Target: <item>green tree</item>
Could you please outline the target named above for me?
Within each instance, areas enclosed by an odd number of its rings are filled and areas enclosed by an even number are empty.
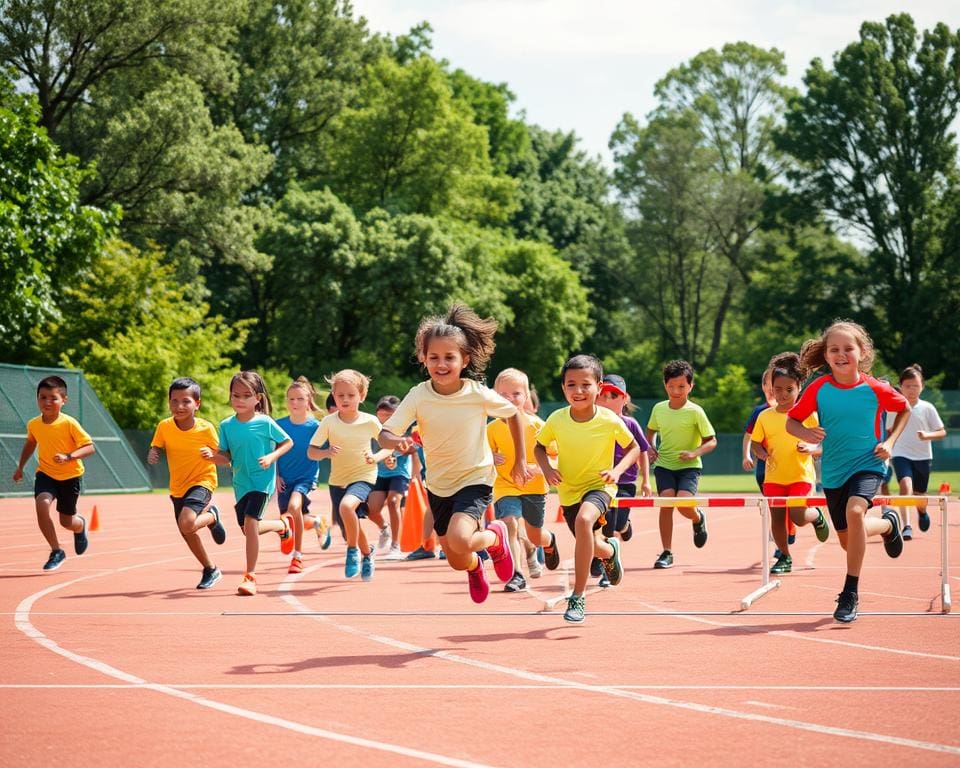
[[[7,361],[25,361],[28,357],[29,329],[41,322],[58,318],[60,293],[95,256],[115,223],[114,216],[91,206],[80,205],[78,189],[82,176],[74,158],[62,157],[43,129],[38,126],[39,111],[34,97],[15,93],[13,85],[6,77],[0,77],[0,155],[3,159],[0,175],[0,333],[3,337]]]
[[[830,216],[869,245],[868,271],[874,289],[860,299],[870,310],[869,317],[876,344],[888,361],[899,366],[919,359],[930,372],[953,367],[959,348],[955,339],[945,339],[941,328],[955,326],[955,316],[944,313],[944,307],[957,307],[956,275],[960,269],[960,252],[951,238],[960,217],[955,127],[960,101],[960,34],[940,23],[920,36],[909,14],[890,15],[884,23],[863,23],[858,40],[836,55],[831,70],[816,58],[805,73],[806,93],[793,100],[780,144],[804,164],[797,179]]]
[[[83,370],[120,427],[148,429],[167,414],[166,389],[173,378],[189,374],[204,388],[205,414],[211,420],[226,414],[229,378],[234,367],[229,358],[241,349],[247,331],[244,325],[228,326],[221,317],[208,315],[208,305],[191,299],[160,251],[141,252],[122,241],[112,241],[90,266],[82,280],[64,290],[62,301],[63,320],[47,322],[32,335],[37,355]]]

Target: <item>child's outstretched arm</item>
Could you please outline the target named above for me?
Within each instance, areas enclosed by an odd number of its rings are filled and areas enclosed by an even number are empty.
[[[550,464],[546,447],[538,442],[534,448],[534,454],[538,464],[547,482],[551,486],[556,486],[563,480],[559,471]]]
[[[33,437],[28,435],[25,441],[17,467],[12,478],[14,482],[19,482],[23,476],[23,468],[36,449],[37,444]]]
[[[650,462],[654,464],[657,460],[659,455],[656,445],[656,439],[657,431],[653,430],[648,427],[645,431],[645,433],[649,446],[647,453]]]
[[[511,471],[511,477],[516,484],[521,487],[527,484],[532,477],[526,465],[525,424],[522,413],[519,411],[505,420],[509,427],[515,450],[515,458],[514,465]]]
[[[319,448],[310,444],[307,450],[307,455],[310,460],[321,460],[330,458],[335,455],[339,454],[341,450],[340,446],[335,445],[331,445],[327,448]]]
[[[875,455],[882,460],[886,460],[891,457],[894,444],[906,426],[910,413],[909,408],[898,413],[886,439],[878,444],[874,450]]]
[[[694,459],[704,455],[714,450],[717,446],[717,439],[715,434],[701,439],[701,443],[699,447],[690,451],[683,451],[679,453],[679,457],[684,460]]]
[[[639,460],[641,451],[636,440],[632,440],[621,460],[612,468],[608,470],[604,470],[600,473],[604,480],[609,483],[617,483],[620,477],[625,470],[635,464]]]
[[[378,441],[382,449],[396,450],[401,453],[405,453],[416,450],[417,443],[410,437],[399,436],[388,430],[384,429],[379,432]]]
[[[803,441],[809,443],[818,444],[822,442],[826,435],[826,431],[820,426],[807,428],[800,421],[788,416],[786,424],[786,431],[791,435],[798,438]]]
[[[384,448],[377,452],[368,454],[367,462],[373,464],[382,462],[393,454],[393,449]]]

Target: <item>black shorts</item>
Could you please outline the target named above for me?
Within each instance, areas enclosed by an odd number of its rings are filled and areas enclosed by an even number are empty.
[[[701,469],[695,468],[671,469],[655,466],[654,473],[658,494],[662,495],[665,490],[673,490],[678,496],[680,492],[686,492],[696,496]]]
[[[899,481],[908,476],[912,479],[913,492],[917,494],[925,494],[928,489],[932,463],[931,459],[919,460],[913,460],[903,457],[893,456],[892,464]]]
[[[174,506],[175,518],[178,522],[182,510],[185,508],[189,509],[198,515],[206,509],[212,500],[212,492],[208,489],[202,486],[192,486],[187,491],[184,496],[180,497],[169,496]]]
[[[852,475],[840,488],[824,488],[823,492],[826,499],[830,516],[836,531],[845,531],[848,526],[846,512],[848,500],[853,497],[859,497],[866,500],[868,509],[872,506],[873,499],[877,494],[884,479],[883,474],[874,472],[859,472]]]
[[[410,479],[400,475],[392,476],[378,476],[373,488],[373,492],[381,492],[386,493],[391,492],[396,492],[402,495],[406,493],[410,484]]]
[[[480,522],[493,499],[492,486],[480,484],[466,486],[458,490],[451,496],[439,496],[427,490],[428,499],[434,519],[434,529],[438,536],[446,536],[453,514],[460,513],[466,514]]]
[[[35,497],[44,494],[50,494],[57,502],[57,510],[59,514],[71,516],[76,514],[77,503],[81,492],[81,476],[64,480],[57,480],[42,472],[38,471],[35,476],[34,493]]]
[[[609,510],[606,516],[606,522],[603,528],[604,535],[611,538],[615,532],[624,530],[629,523],[630,507],[617,507]],[[618,484],[616,498],[632,498],[636,497],[636,483],[626,483],[624,484]]]
[[[235,509],[238,523],[241,529],[244,525],[245,518],[249,517],[260,521],[269,499],[269,495],[263,492],[251,491],[246,494],[236,502]]]
[[[605,491],[597,490],[588,491],[582,498],[580,502],[574,505],[565,506],[561,506],[562,513],[569,529],[576,536],[575,521],[578,513],[583,503],[588,502],[597,507],[601,510],[601,514],[593,526],[593,530],[597,530],[603,528],[606,524],[609,513],[611,498]]]

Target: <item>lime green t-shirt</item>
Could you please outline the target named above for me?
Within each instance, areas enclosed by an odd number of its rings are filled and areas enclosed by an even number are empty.
[[[653,407],[648,421],[647,428],[658,433],[658,457],[656,465],[666,469],[676,470],[690,468],[702,468],[702,458],[683,460],[678,457],[681,452],[694,450],[699,447],[704,439],[715,436],[715,431],[702,408],[689,400],[679,409],[671,409],[668,401],[661,401]]]

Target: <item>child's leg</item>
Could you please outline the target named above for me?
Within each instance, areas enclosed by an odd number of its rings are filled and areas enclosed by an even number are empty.
[[[388,492],[386,500],[388,511],[392,541],[395,543],[399,542],[401,519],[401,506],[403,498],[403,494],[395,489]]]
[[[198,513],[188,507],[184,507],[180,513],[177,521],[180,532],[185,539],[190,534],[194,534],[203,529],[213,524],[216,518],[212,512],[206,511]]]
[[[206,552],[199,535],[195,532],[186,534],[181,529],[181,535],[191,552],[202,566],[206,568],[212,568],[213,564]]]
[[[771,510],[771,531],[776,545],[782,555],[789,555],[788,535],[787,531],[786,518],[787,509],[784,507],[773,507]]]
[[[912,496],[914,492],[913,478],[909,475],[905,475],[899,479],[899,494],[905,496]],[[904,526],[910,526],[910,507],[897,508],[903,522]],[[925,511],[925,505],[918,504],[917,507],[918,514]]]
[[[423,548],[432,551],[434,548],[433,538],[434,540],[434,517],[431,509],[428,504],[423,512],[422,535],[422,544]]]
[[[50,493],[42,493],[35,497],[35,506],[38,525],[51,550],[60,549],[56,529],[51,516],[51,509],[54,498]]]
[[[537,546],[550,546],[552,539],[550,532],[542,527],[535,527],[525,520],[525,528],[527,536],[532,545]]]
[[[594,527],[604,511],[588,501],[584,501],[580,506],[574,522],[575,532],[575,577],[573,594],[583,596],[590,574],[590,565],[594,556],[602,559],[611,557],[613,553],[612,547],[602,537],[602,531],[595,536]]]
[[[479,550],[494,546],[497,541],[497,535],[491,531],[480,529],[481,522],[467,513],[455,512],[451,517],[446,533],[440,536],[440,542],[447,555],[447,561],[454,570],[473,570],[477,565],[479,558],[475,553]]]
[[[382,514],[382,510],[387,498],[387,493],[384,491],[372,491],[367,500],[367,518],[372,522],[377,525],[378,529],[382,529],[385,524]]]
[[[519,538],[519,524],[520,518],[512,516],[502,519],[507,528],[508,540],[512,555],[516,572],[519,572],[520,563],[524,561],[526,555]]]
[[[672,551],[673,517],[673,507],[660,507],[659,512],[659,529],[662,546],[665,551]],[[671,488],[665,488],[659,491],[659,495],[668,498],[676,497],[676,491]]]
[[[305,526],[305,521],[303,511],[303,497],[302,493],[298,491],[294,491],[290,495],[287,505],[286,510],[281,510],[291,516],[293,522],[294,532],[294,550],[298,552],[303,552],[303,537]]]
[[[203,567],[212,567],[213,564],[208,555],[197,532],[202,526],[197,526],[197,522],[202,516],[211,518],[209,522],[213,522],[213,514],[208,512],[199,515],[193,510],[185,507],[178,513],[177,522],[179,531],[191,552]]]
[[[80,533],[84,528],[84,523],[80,516],[76,514],[71,515],[59,513],[59,519],[60,525],[74,533]]]
[[[341,501],[338,509],[339,513],[339,517],[343,525],[344,534],[347,546],[351,548],[357,548],[359,544],[360,527],[358,517],[356,511],[361,502],[357,497],[347,494]]]
[[[255,575],[259,552],[259,544],[260,526],[261,522],[256,517],[246,516],[244,519],[243,529],[245,540],[246,568],[246,573]]]

